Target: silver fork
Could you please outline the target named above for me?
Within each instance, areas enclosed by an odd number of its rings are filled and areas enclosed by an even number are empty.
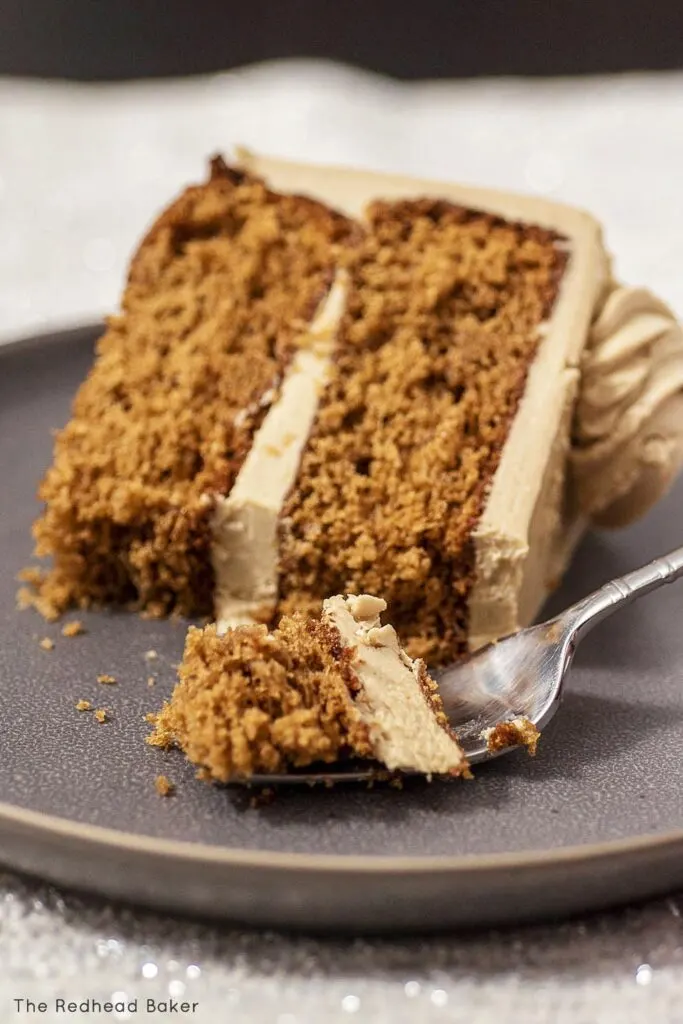
[[[520,631],[481,649],[466,660],[447,667],[435,674],[448,717],[471,766],[515,749],[515,744],[491,750],[487,738],[487,731],[512,720],[526,719],[540,731],[548,724],[560,706],[563,682],[580,641],[597,624],[631,601],[679,578],[683,573],[683,548],[679,548],[638,569],[611,581],[551,619]],[[328,770],[290,772],[285,774],[252,776],[248,782],[258,785],[305,784],[370,781],[387,774],[378,765],[365,764],[346,768],[340,765]],[[406,770],[403,775],[417,774]]]

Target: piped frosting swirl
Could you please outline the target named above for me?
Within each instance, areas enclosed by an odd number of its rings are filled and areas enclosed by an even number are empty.
[[[582,513],[599,526],[622,526],[643,514],[666,492],[683,462],[683,330],[670,309],[644,288],[613,287],[592,326],[582,365],[582,382],[576,410],[572,459],[577,497]]]

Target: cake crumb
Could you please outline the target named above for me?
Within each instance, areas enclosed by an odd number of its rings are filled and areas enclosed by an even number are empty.
[[[155,677],[153,676],[148,676],[147,680],[147,684],[149,687],[153,687],[155,685],[156,681]]]
[[[249,803],[250,809],[260,809],[268,806],[272,804],[275,798],[275,790],[271,787],[266,787],[253,794],[250,798]]]
[[[101,674],[97,676],[97,682],[101,684],[108,685],[112,685],[117,682],[116,678],[112,675],[108,674]]]
[[[29,566],[20,571],[17,575],[17,580],[28,585],[20,587],[16,595],[16,608],[21,611],[31,608],[35,610],[48,622],[56,621],[60,616],[60,606],[45,593],[47,575],[39,568],[35,566]]]
[[[496,753],[506,748],[522,745],[526,746],[530,756],[535,756],[541,733],[534,724],[526,717],[519,717],[512,720],[499,723],[496,727],[482,731],[482,738],[486,740],[487,748],[490,753]]]
[[[83,712],[87,711],[92,710],[92,705],[90,701],[82,699],[76,703],[75,707],[79,712]]]
[[[168,797],[174,794],[176,788],[174,783],[167,778],[167,776],[161,774],[156,776],[154,784],[158,794],[163,797]]]
[[[25,610],[33,606],[33,595],[31,591],[28,587],[20,587],[16,595],[16,605],[18,610],[21,611]]]
[[[153,660],[158,657],[157,650],[152,649],[145,651],[144,657],[148,660]]]
[[[39,645],[42,649],[46,651],[50,651],[54,649],[55,645],[54,641],[50,637],[45,637],[39,641]]]
[[[84,633],[85,629],[82,623],[78,620],[74,620],[65,624],[61,631],[63,637],[71,638]]]
[[[106,709],[95,709],[94,716],[98,723],[103,724],[108,721],[108,717]]]
[[[39,585],[44,577],[43,573],[39,567],[35,566],[29,566],[19,571],[16,578],[18,581],[26,583],[33,586]]]

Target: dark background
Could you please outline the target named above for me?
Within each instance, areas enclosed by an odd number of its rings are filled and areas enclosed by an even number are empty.
[[[549,75],[683,67],[683,0],[411,0],[193,0],[0,0],[0,73],[92,80],[208,72],[279,57],[321,57],[337,59],[402,78],[516,74]]]

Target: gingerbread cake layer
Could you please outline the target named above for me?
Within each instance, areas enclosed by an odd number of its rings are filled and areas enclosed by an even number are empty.
[[[338,248],[355,230],[350,221],[313,200],[271,191],[258,179],[230,168],[217,157],[207,184],[188,189],[154,224],[133,259],[120,314],[111,318],[97,348],[96,363],[74,400],[71,420],[57,437],[53,464],[39,489],[46,509],[34,527],[38,555],[52,555],[53,566],[39,588],[36,603],[48,615],[73,604],[131,603],[152,613],[211,613],[214,585],[211,552],[211,520],[214,498],[230,490],[268,406],[274,400],[300,334],[332,284]]]
[[[411,656],[437,662],[455,658],[467,651],[469,598],[475,575],[473,537],[542,335],[542,326],[551,313],[568,256],[562,239],[553,232],[438,200],[420,199],[373,203],[366,212],[367,232],[358,245],[343,253],[350,286],[339,330],[332,370],[302,462],[298,478],[283,510],[281,536],[280,611],[315,614],[326,595],[341,591],[381,593]]]

